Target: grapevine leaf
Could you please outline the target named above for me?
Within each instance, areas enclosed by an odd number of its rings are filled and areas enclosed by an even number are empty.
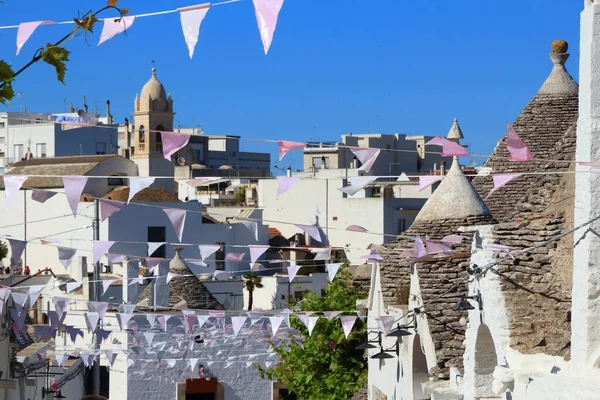
[[[121,10],[121,14],[124,16],[128,15],[130,11],[128,8],[124,8],[122,9]]]
[[[113,7],[115,7],[117,4],[119,0],[108,0],[107,5]]]
[[[93,28],[95,23],[99,21],[95,16],[90,16],[88,17],[83,18],[80,20],[74,17],[74,22],[80,27],[85,30],[91,33],[93,33]]]
[[[4,61],[0,60],[0,84],[3,84],[0,88],[0,103],[6,104],[9,101],[14,97],[14,93],[11,82],[13,81],[14,77],[14,73],[11,68],[9,64]]]
[[[45,49],[42,53],[42,57],[43,61],[55,67],[58,80],[64,84],[64,80],[66,69],[66,62],[69,61],[69,55],[70,53],[67,49],[49,44],[48,44]]]

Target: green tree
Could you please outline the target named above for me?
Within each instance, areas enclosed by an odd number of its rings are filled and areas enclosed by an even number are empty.
[[[297,317],[291,316],[290,321],[293,328],[297,330],[304,340],[303,348],[294,341],[282,346],[275,347],[275,351],[281,360],[279,364],[267,370],[257,366],[263,378],[276,379],[287,386],[290,391],[305,400],[343,400],[350,399],[356,391],[363,387],[367,379],[367,364],[363,350],[355,350],[356,346],[363,342],[365,326],[361,320],[357,319],[348,339],[345,339],[340,320],[336,318],[329,321],[325,318],[319,319],[310,336],[306,327]],[[310,292],[305,293],[303,299],[295,306],[302,311],[344,311],[346,315],[353,315],[352,311],[356,310],[357,293],[350,283],[350,275],[345,266],[333,282],[327,285],[323,297]]]
[[[262,277],[255,272],[250,272],[242,276],[244,283],[244,287],[248,292],[248,310],[252,310],[253,304],[253,294],[255,289],[259,288],[263,288]]]
[[[43,61],[55,68],[58,80],[64,84],[65,82],[66,64],[69,60],[70,51],[63,47],[67,42],[81,35],[86,35],[93,32],[95,24],[99,21],[97,16],[104,11],[111,9],[116,10],[122,17],[128,14],[129,10],[116,7],[118,0],[108,0],[107,6],[95,12],[89,11],[79,18],[74,18],[75,26],[69,33],[54,43],[49,43],[44,47],[37,50],[34,54],[31,60],[15,72],[8,63],[0,58],[0,103],[5,104],[11,100],[14,96],[13,83],[16,77],[38,62]]]
[[[239,186],[235,196],[237,205],[241,205],[245,204],[246,200],[246,193],[247,187],[245,186]]]

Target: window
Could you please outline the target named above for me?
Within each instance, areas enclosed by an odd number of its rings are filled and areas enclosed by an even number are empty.
[[[46,156],[46,144],[44,143],[37,143],[36,146],[36,157],[39,158],[45,158]]]
[[[162,151],[162,135],[161,131],[165,129],[161,126],[163,125],[159,125],[156,130],[159,132],[156,132],[156,151]]]
[[[0,128],[5,128],[5,122],[0,122]]]
[[[19,161],[23,158],[24,154],[23,149],[24,151],[24,148],[22,144],[18,144],[20,145],[14,145],[14,159],[15,161]]]
[[[398,234],[401,234],[405,232],[406,230],[406,219],[402,218],[398,220]]]
[[[107,184],[111,186],[125,186],[124,180],[122,178],[118,177],[112,177],[108,178]]]
[[[313,157],[312,160],[313,167],[316,169],[328,169],[330,165],[329,158],[330,157],[326,157],[322,156],[323,157]]]
[[[106,143],[102,142],[98,142],[97,144],[96,142],[96,154],[98,155],[102,155],[107,154],[107,148]]]
[[[215,253],[216,266],[216,270],[225,270],[225,243],[223,242],[218,242],[215,244],[220,246],[220,248]]]
[[[0,144],[5,144],[5,137],[0,137]]]
[[[166,242],[166,227],[157,227],[149,226],[147,229],[147,242]],[[150,256],[151,257],[165,258],[165,253],[166,255],[165,248],[166,246],[163,245],[154,251]]]
[[[140,144],[145,143],[145,127],[142,125],[140,125],[139,128],[139,142]]]

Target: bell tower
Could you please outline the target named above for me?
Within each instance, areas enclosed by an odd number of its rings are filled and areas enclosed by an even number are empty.
[[[162,140],[161,131],[173,132],[173,122],[175,113],[173,111],[173,101],[171,95],[167,95],[164,87],[156,75],[156,68],[153,68],[151,77],[142,88],[141,94],[137,95],[134,101],[134,123],[135,129],[133,133],[134,141],[134,152],[131,158],[138,166],[139,176],[174,176],[174,165],[169,161],[164,159],[162,153]],[[170,192],[174,192],[174,181],[167,179],[157,179],[152,186],[164,189]]]

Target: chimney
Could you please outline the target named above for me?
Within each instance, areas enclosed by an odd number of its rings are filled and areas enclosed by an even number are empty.
[[[106,110],[107,124],[111,124],[113,123],[110,106],[111,106],[110,100],[107,100],[106,103]]]
[[[287,169],[287,177],[292,177],[292,170],[290,165]]]
[[[86,96],[83,96],[83,109],[86,114],[88,113],[88,109]]]
[[[69,112],[71,113],[75,113],[75,108],[73,104],[74,103],[70,103],[69,108]]]
[[[124,283],[122,287],[122,298],[124,302],[130,303],[134,303],[138,302],[138,298],[140,293],[140,284],[135,284],[129,285],[131,279],[138,278],[139,274],[139,262],[134,260],[130,260],[126,258],[124,261],[123,275]]]

